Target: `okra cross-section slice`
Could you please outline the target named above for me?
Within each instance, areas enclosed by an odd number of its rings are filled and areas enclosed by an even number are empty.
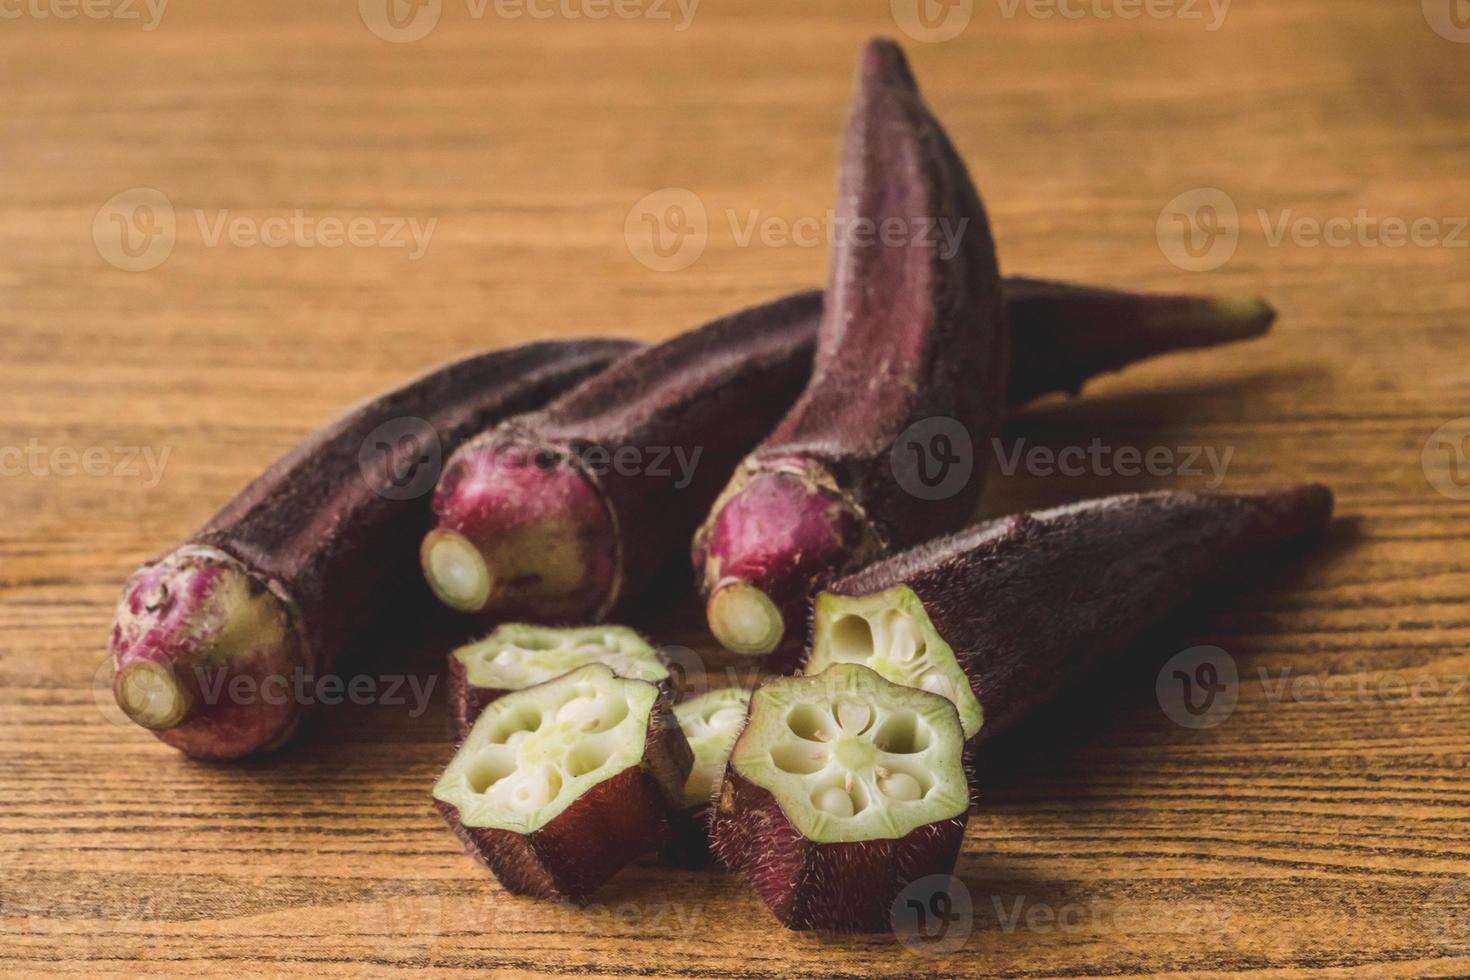
[[[516,623],[502,625],[483,639],[454,650],[449,659],[450,704],[457,737],[463,739],[485,706],[508,693],[541,684],[590,663],[604,663],[619,677],[659,684],[667,684],[670,674],[652,646],[634,630],[619,626],[558,628]]]
[[[675,815],[673,836],[670,844],[660,855],[666,862],[687,868],[702,868],[710,862],[708,834],[709,811],[735,741],[746,719],[751,692],[742,687],[726,687],[712,690],[674,706],[674,714],[691,747],[694,762],[684,788],[681,810]]]
[[[556,679],[500,698],[484,710],[433,790],[436,807],[472,855],[484,863],[507,890],[520,894],[581,902],[628,862],[668,843],[670,811],[678,805],[693,760],[690,749],[657,685],[618,677],[604,664],[589,664]]]
[[[960,847],[970,798],[962,765],[963,737],[957,710],[946,697],[894,684],[862,665],[838,664],[816,676],[776,679],[754,692],[748,721],[733,750],[713,817],[711,835],[715,854],[746,879],[787,928],[874,931],[888,927],[891,904],[906,885],[920,877],[951,871]]]
[[[859,664],[871,668],[890,681],[943,696],[955,703],[965,739],[973,738],[983,724],[983,710],[954,651],[935,628],[918,596],[909,587],[899,586],[871,595],[850,597],[824,592],[816,602],[814,644],[806,672],[816,674],[837,663]]]

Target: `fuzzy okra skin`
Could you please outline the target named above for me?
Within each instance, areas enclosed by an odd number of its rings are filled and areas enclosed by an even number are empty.
[[[898,547],[961,527],[972,513],[980,490],[979,474],[942,499],[920,500],[899,485],[890,458],[903,433],[917,422],[938,417],[954,418],[978,441],[998,427],[1004,409],[1010,357],[1004,293],[987,217],[964,164],[920,95],[904,56],[895,43],[879,40],[865,48],[841,158],[837,201],[842,226],[941,230],[945,232],[866,241],[853,234],[835,242],[811,382],[771,435],[741,464],[695,540],[695,562],[709,596],[708,619],[716,638],[734,652],[761,656],[778,647],[789,619],[797,618],[810,595],[835,574]]]
[[[499,607],[544,619],[569,618],[570,610],[608,607],[614,583],[625,579],[622,542],[631,535],[645,542],[637,548],[645,556],[666,544],[667,513],[640,500],[612,515],[607,479],[594,479],[552,447],[543,454],[544,466],[522,466],[536,451],[523,445],[509,454],[495,441],[515,431],[510,428],[482,439],[451,463],[440,488],[441,525],[426,538],[422,556],[427,576],[450,606],[473,611]],[[609,371],[555,412],[560,433],[548,441],[577,442],[583,459],[594,439],[611,458],[618,445],[609,433],[622,429],[622,446],[652,439],[696,399],[734,408],[716,428],[756,407],[763,423],[795,397],[788,383],[785,399],[771,390],[771,379],[808,371],[822,315],[822,293],[809,290],[742,311]],[[1148,295],[1053,281],[1017,278],[1005,281],[1014,356],[1009,389],[1013,405],[1051,392],[1076,392],[1088,378],[1157,354],[1242,340],[1266,332],[1274,315],[1263,301],[1246,298]],[[724,359],[730,370],[700,381],[650,382],[660,373],[682,371],[681,362],[707,343],[710,358]],[[673,513],[701,510],[709,499],[708,487],[686,486]],[[750,364],[742,368],[737,334],[748,331]],[[620,496],[653,487],[613,480]],[[577,413],[585,413],[587,424],[579,441],[568,430],[580,426]],[[703,455],[697,462],[708,475],[721,468]],[[778,356],[769,362],[771,336],[782,338]],[[685,461],[706,442],[701,434],[686,449]],[[701,407],[696,418],[706,420],[718,410]],[[680,428],[695,429],[693,418]]]
[[[539,411],[509,421],[462,447],[448,463],[433,498],[437,525],[424,539],[420,557],[426,578],[440,599],[457,610],[490,618],[520,617],[542,621],[586,622],[602,619],[625,598],[637,597],[671,557],[679,554],[734,464],[762,438],[808,380],[812,358],[812,301],[801,296],[735,314],[633,355]]]
[[[1056,281],[1013,277],[1004,280],[1012,356],[1006,400],[1012,409],[1052,393],[1078,394],[1089,379],[1162,354],[1242,341],[1266,334],[1277,314],[1268,303],[1257,297],[1149,294]],[[709,618],[719,637],[733,652],[761,655],[782,646],[794,655],[806,633],[806,598],[823,576],[816,574],[802,581],[802,563],[788,561],[793,542],[831,534],[825,518],[846,522],[851,516],[841,509],[809,508],[807,489],[794,479],[759,480],[738,496],[725,495],[694,540],[693,560],[706,592],[718,594],[710,603]],[[821,308],[821,294],[810,292],[789,297],[812,309],[814,335]],[[771,528],[786,528],[786,536],[772,536]],[[793,569],[796,579],[778,574],[781,569]],[[741,556],[728,562],[722,556]]]
[[[970,799],[962,764],[963,734],[954,704],[939,696],[888,682],[864,666],[839,663],[818,676],[771,680],[753,694],[748,720],[733,749],[711,820],[712,850],[724,863],[745,877],[782,924],[793,929],[875,931],[888,928],[893,900],[912,880],[952,870],[961,844]]]
[[[816,602],[813,642],[806,670],[815,674],[841,663],[863,664],[894,682],[942,694],[955,702],[971,749],[1010,727],[1064,687],[1117,655],[1233,569],[1313,538],[1327,526],[1334,506],[1331,492],[1321,485],[1305,485],[1253,494],[1210,494],[1170,491],[1115,496],[991,521],[878,562],[833,584]]]
[[[1261,298],[1242,295],[1147,294],[1048,280],[1008,276],[1004,281],[1010,325],[1012,355],[1007,393],[1010,405],[1019,406],[1056,391],[1076,395],[1090,379],[1160,354],[1245,340],[1265,334],[1277,316],[1273,308]]]
[[[430,430],[446,453],[497,420],[542,405],[638,346],[618,339],[535,343],[464,358],[359,406],[288,451],[183,545],[137,570],[124,586],[111,637],[115,696],[123,711],[163,741],[193,756],[225,760],[276,747],[293,733],[306,706],[292,696],[294,674],[324,676],[357,628],[370,626],[368,613],[401,605],[424,589],[412,574],[415,549],[430,520],[428,493],[403,492],[431,447],[395,431],[379,446],[370,445],[386,423],[405,423],[404,433],[426,439]]]
[[[660,689],[654,684],[617,677],[607,666],[593,662],[548,682],[507,695],[484,710],[432,791],[436,807],[470,854],[487,866],[507,890],[519,894],[581,902],[630,861],[669,843],[671,812],[677,809],[692,762],[691,750]]]
[[[450,712],[457,740],[463,740],[486,706],[509,693],[543,683],[590,663],[601,663],[612,669],[619,677],[667,686],[670,673],[650,643],[627,626],[606,626],[558,628],[516,623],[501,625],[487,637],[454,650],[448,658]]]

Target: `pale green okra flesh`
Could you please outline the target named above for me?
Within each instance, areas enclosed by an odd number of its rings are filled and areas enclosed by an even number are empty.
[[[531,833],[545,826],[596,785],[643,761],[650,719],[660,696],[659,689],[651,683],[617,677],[605,664],[588,664],[552,681],[504,696],[485,709],[435,786],[433,797],[456,808],[463,826]]]
[[[468,680],[472,686],[485,689],[516,691],[548,681],[590,663],[603,663],[620,677],[654,683],[668,681],[669,674],[653,647],[634,631],[623,626],[601,626],[562,628],[513,623],[500,626],[485,638],[457,649],[453,654],[465,667]]]
[[[983,709],[951,647],[938,633],[918,596],[905,585],[857,598],[824,592],[815,602],[813,648],[804,673],[816,674],[837,663],[865,665],[893,683],[916,688],[948,698],[957,708],[966,740],[976,735],[983,723]]]
[[[749,719],[731,754],[731,767],[745,779],[770,792],[799,833],[818,844],[901,838],[920,827],[967,813],[969,794],[961,760],[964,740],[954,703],[941,696],[891,683],[864,666],[837,663],[819,675],[778,679],[764,684],[752,697]]]
[[[694,808],[711,802],[715,786],[721,779],[733,746],[745,721],[751,694],[749,690],[737,686],[712,690],[674,706],[674,714],[691,747],[694,762],[684,788],[682,801],[685,808]]]

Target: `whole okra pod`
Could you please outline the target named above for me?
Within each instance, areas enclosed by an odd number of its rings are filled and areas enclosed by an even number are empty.
[[[218,759],[238,757],[282,744],[294,731],[306,706],[290,695],[294,676],[330,673],[353,628],[363,626],[404,601],[403,589],[423,587],[413,580],[414,554],[430,518],[428,494],[403,492],[434,438],[445,453],[498,419],[538,406],[637,347],[619,339],[535,343],[463,359],[366,403],[296,445],[183,544],[137,570],[125,585],[112,632],[115,698],[125,713],[163,741],[193,756]],[[252,689],[249,697],[237,697],[242,678]]]

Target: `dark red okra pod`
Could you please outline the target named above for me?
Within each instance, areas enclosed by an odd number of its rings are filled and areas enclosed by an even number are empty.
[[[867,665],[889,680],[943,695],[954,701],[972,748],[1016,723],[1059,690],[1120,653],[1234,567],[1318,534],[1331,518],[1333,497],[1323,485],[1307,485],[1255,494],[1209,494],[1169,491],[1110,497],[991,521],[893,556],[837,581],[816,602],[812,649],[806,669],[814,674],[837,662]]]
[[[768,682],[753,694],[748,722],[733,748],[712,816],[710,836],[715,856],[746,878],[782,924],[793,929],[875,931],[888,928],[893,901],[912,880],[953,869],[968,815],[969,795],[962,766],[963,735],[954,705],[944,698],[888,682],[867,668],[842,663],[815,677],[782,678]]]
[[[295,674],[328,674],[352,631],[423,587],[412,574],[416,547],[430,521],[428,487],[416,488],[425,454],[437,447],[446,453],[489,424],[545,403],[637,346],[626,341],[590,340],[531,344],[460,360],[360,406],[291,449],[184,544],[133,573],[124,589],[112,633],[115,697],[125,713],[165,742],[191,755],[222,760],[278,746],[292,734],[306,706],[290,694]],[[250,686],[246,697],[234,685],[242,679]]]
[[[1010,360],[1005,300],[986,214],[962,161],[922,99],[900,48],[890,41],[873,41],[864,52],[841,160],[838,193],[839,227],[853,230],[835,242],[811,384],[770,436],[739,467],[694,541],[695,567],[709,596],[708,617],[713,634],[734,652],[761,656],[778,648],[789,622],[798,628],[809,596],[836,575],[885,552],[962,526],[972,515],[980,490],[978,474],[948,496],[923,501],[900,485],[890,459],[905,430],[928,419],[952,418],[977,441],[998,427],[1004,409]],[[858,228],[905,228],[903,236],[859,237]]]
[[[495,609],[543,620],[590,618],[608,603],[614,582],[626,593],[625,546],[650,560],[677,527],[688,528],[690,509],[702,516],[712,491],[705,483],[684,487],[671,507],[669,481],[681,480],[680,462],[728,439],[722,428],[736,421],[739,440],[755,441],[754,429],[788,407],[795,394],[792,378],[806,379],[822,313],[821,292],[808,291],[738,313],[684,335],[605,374],[555,408],[477,441],[454,461],[440,489],[441,527],[429,536],[424,549],[426,573],[450,604],[469,611],[485,596],[481,612]],[[1088,377],[1164,352],[1236,341],[1266,332],[1273,314],[1260,300],[1145,295],[1042,280],[1007,280],[1007,296],[1016,357],[1010,390],[1028,399],[1052,392],[1075,392]],[[661,454],[670,479],[588,476],[580,464],[595,447],[613,467],[617,448],[633,449],[646,459]],[[543,445],[538,468],[536,448],[518,443],[508,449],[501,439],[527,437],[540,432],[548,443],[578,447],[579,457],[565,466],[563,449]],[[703,454],[696,461],[705,474],[715,474],[725,462]],[[683,372],[693,363],[697,375],[664,379],[661,374]],[[622,499],[615,523],[608,503]],[[657,439],[666,445],[646,450]]]
[[[454,609],[487,617],[578,622],[602,619],[624,599],[639,596],[656,573],[679,553],[734,464],[764,436],[806,382],[811,366],[813,301],[801,296],[732,315],[628,358],[542,410],[509,421],[462,447],[448,463],[433,499],[438,526],[425,537],[420,555],[424,573],[439,598]]]

